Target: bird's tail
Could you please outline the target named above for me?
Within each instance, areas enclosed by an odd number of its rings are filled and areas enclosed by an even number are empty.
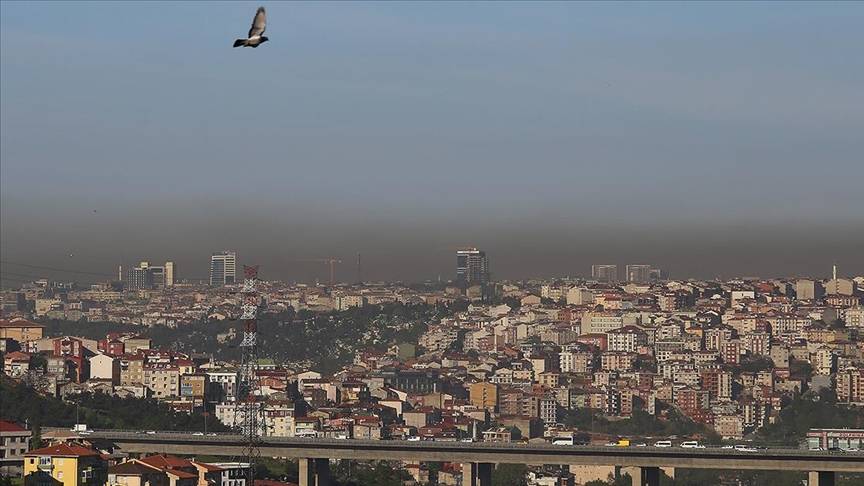
[[[235,39],[233,46],[234,48],[244,46],[246,45],[247,39],[237,39],[236,41]]]

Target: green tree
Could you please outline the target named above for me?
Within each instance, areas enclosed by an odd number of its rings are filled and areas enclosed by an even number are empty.
[[[204,417],[198,412],[190,414],[174,411],[166,404],[153,399],[129,398],[122,398],[101,393],[85,393],[74,397],[79,406],[80,422],[94,428],[145,429],[191,431],[204,430]],[[4,377],[0,377],[0,405],[4,418],[22,423],[26,422],[38,430],[41,426],[70,427],[76,422],[76,405],[54,397],[40,395],[33,388]],[[228,430],[219,421],[212,417],[208,422],[208,429],[215,432]]]
[[[521,306],[521,300],[513,296],[508,296],[501,299],[501,302],[509,307],[514,310],[518,310]]]
[[[813,372],[813,367],[809,362],[800,360],[790,359],[789,365],[790,371],[791,376],[798,378],[802,378],[806,381],[809,381],[812,376]]]
[[[47,360],[45,356],[41,353],[36,353],[31,355],[29,363],[30,370],[40,370],[44,371],[47,367]]]
[[[36,449],[42,447],[41,428],[41,423],[37,422],[31,424],[31,434],[30,449]]]
[[[822,389],[820,393],[808,392],[797,397],[781,410],[777,421],[762,428],[755,435],[754,440],[758,443],[766,445],[778,445],[797,446],[806,436],[807,431],[813,428],[861,428],[864,424],[864,410],[850,407],[837,403],[836,396],[831,389]]]
[[[339,477],[338,482],[343,485],[348,486],[402,486],[404,481],[410,479],[410,475],[405,470],[392,468],[388,463],[381,461],[377,461],[371,464],[365,463],[357,463],[353,465],[350,475],[347,477]]]
[[[395,302],[382,305],[371,305],[326,313],[296,312],[290,309],[285,312],[261,315],[258,325],[258,341],[262,355],[272,358],[278,363],[302,363],[324,373],[334,372],[352,361],[356,353],[367,349],[386,350],[389,345],[398,342],[416,342],[427,329],[428,324],[456,311],[452,308],[422,304],[411,305]],[[235,321],[225,320],[193,323],[177,328],[158,326],[150,328],[118,324],[63,321],[44,321],[47,335],[73,334],[100,340],[110,331],[134,331],[151,338],[154,346],[189,353],[218,354],[224,360],[239,360],[242,332],[235,332],[234,339],[223,343],[216,337],[240,328],[242,324]],[[292,346],[285,346],[285,342],[290,342]]]
[[[526,481],[527,467],[522,464],[501,464],[492,471],[492,482],[493,486],[519,486],[524,485]]]
[[[774,369],[774,362],[769,358],[760,356],[752,357],[748,357],[741,362],[740,366],[740,370],[746,372],[753,372],[768,371]]]

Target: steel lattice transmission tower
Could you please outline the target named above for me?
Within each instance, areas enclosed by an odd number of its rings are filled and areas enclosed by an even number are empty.
[[[260,456],[260,439],[267,429],[265,422],[264,403],[258,371],[259,367],[257,339],[257,317],[260,300],[256,286],[258,270],[258,266],[244,266],[244,280],[241,296],[242,308],[243,338],[240,346],[242,354],[238,375],[234,420],[234,426],[245,438],[244,451],[245,461],[249,463],[248,479],[246,484],[250,486],[254,484],[254,470]]]

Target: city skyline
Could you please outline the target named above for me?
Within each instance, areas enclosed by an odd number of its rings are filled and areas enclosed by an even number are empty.
[[[824,281],[864,279],[864,275],[842,271],[835,261],[825,272],[818,274],[740,275],[702,279],[691,276],[670,275],[667,269],[650,264],[594,263],[589,268],[562,275],[548,276],[533,276],[525,278],[493,278],[487,253],[474,247],[457,250],[457,262],[455,271],[438,273],[438,278],[428,278],[424,280],[363,280],[369,283],[383,283],[394,282],[411,283],[436,282],[458,285],[482,285],[492,282],[535,280],[552,281],[559,280],[590,281],[609,284],[647,284],[671,280],[712,280],[721,281],[731,279],[762,280],[802,280],[816,282]],[[233,249],[211,253],[204,272],[195,272],[200,265],[194,265],[190,273],[177,274],[175,261],[169,261],[159,267],[148,260],[140,260],[134,265],[118,265],[114,274],[26,264],[21,262],[3,261],[4,266],[12,270],[3,279],[2,289],[16,289],[25,284],[46,280],[57,283],[100,284],[115,282],[125,284],[127,288],[160,288],[172,286],[176,283],[205,284],[215,287],[241,282],[236,278],[237,266],[249,265]],[[328,275],[330,259],[292,259],[303,267],[306,278],[284,278],[277,276],[264,276],[265,280],[280,282],[313,283],[323,285],[330,283]],[[356,285],[364,283],[356,279],[358,268],[352,268],[350,260],[333,259],[336,285]],[[619,273],[619,267],[624,269],[624,274]]]
[[[275,3],[268,6],[271,40],[262,49],[232,50],[224,45],[250,20],[246,3],[172,3],[170,16],[159,3],[85,4],[2,2],[0,140],[0,252],[3,260],[112,272],[115,265],[149,254],[158,261],[172,257],[193,276],[200,254],[230,247],[262,264],[264,272],[287,280],[312,274],[282,259],[362,256],[369,280],[427,280],[450,274],[449,249],[471,243],[495,255],[496,278],[574,274],[598,261],[653,262],[679,276],[819,274],[835,260],[849,273],[864,273],[858,242],[864,240],[862,138],[861,63],[850,63],[864,39],[859,27],[864,11],[860,3],[718,4],[691,5],[575,3],[539,6],[528,4]],[[260,119],[258,130],[238,133],[236,125]],[[200,19],[194,36],[185,35],[185,18]],[[151,41],[155,29],[169,45],[183,44],[181,51]],[[261,72],[252,81],[238,76],[244,72]]]

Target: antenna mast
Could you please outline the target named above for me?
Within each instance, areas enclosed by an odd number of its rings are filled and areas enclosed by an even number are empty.
[[[242,354],[237,383],[237,400],[235,404],[234,427],[244,436],[244,456],[249,465],[247,485],[253,485],[255,474],[255,465],[260,457],[260,437],[266,434],[267,427],[265,422],[264,403],[260,385],[257,339],[257,317],[260,300],[256,286],[258,270],[258,266],[244,266],[244,280],[241,296],[242,314],[240,318],[243,325],[243,339],[240,345]]]

